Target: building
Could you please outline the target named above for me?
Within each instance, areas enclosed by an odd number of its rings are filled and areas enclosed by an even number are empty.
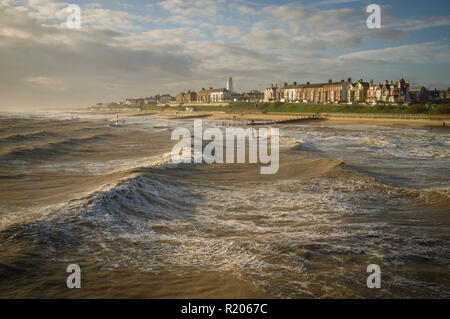
[[[272,86],[264,90],[264,101],[267,102],[273,101],[290,102],[322,103],[338,103],[347,101],[347,91],[348,87],[351,83],[351,77],[346,80],[348,81],[342,80],[339,82],[333,82],[331,78],[327,83],[314,83],[306,82],[306,84],[298,84],[296,81],[289,85],[285,83],[280,88]]]
[[[161,104],[165,104],[169,103],[173,101],[175,101],[175,97],[174,99],[171,95],[167,94],[163,94],[165,95],[161,95],[159,102]]]
[[[276,98],[278,87],[271,84],[270,87],[265,89],[264,94],[264,102],[271,102],[276,100]]]
[[[369,83],[369,88],[367,94],[367,102],[374,105],[381,101],[382,91],[382,85],[377,83],[376,85],[372,79]]]
[[[438,90],[435,88],[434,90],[428,91],[428,94],[427,101],[434,103],[448,103],[448,102],[450,99],[450,88],[446,90]]]
[[[264,100],[264,93],[261,92],[257,90],[252,90],[252,91],[244,93],[240,95],[240,99],[241,101],[252,102],[260,102]]]
[[[408,99],[409,81],[405,81],[403,78],[395,83],[392,81],[384,81],[384,83],[380,83],[376,84],[371,79],[369,86],[367,94],[367,102],[372,104],[383,103],[407,103]]]
[[[221,102],[230,101],[232,100],[232,96],[231,91],[228,90],[224,88],[220,89],[215,89],[211,90],[210,95],[210,101],[214,103]]]
[[[197,102],[200,103],[209,103],[211,99],[210,96],[211,91],[213,90],[212,87],[208,90],[204,89],[206,88],[202,88],[202,90],[197,93]]]
[[[440,93],[439,92],[441,102],[448,103],[450,100],[450,88],[446,89],[448,90],[441,90]]]
[[[283,98],[285,102],[294,102],[299,100],[299,90],[302,86],[303,85],[298,85],[295,81],[291,84],[293,85],[287,85],[287,83],[286,82],[282,89],[283,93]]]
[[[155,97],[153,96],[151,97],[147,97],[145,100],[145,104],[150,104],[150,105],[154,104],[154,105],[158,103],[159,99],[159,96],[158,99],[155,95]]]
[[[407,96],[405,100],[406,103],[415,104],[422,104],[427,102],[429,98],[429,94],[427,89],[425,87],[421,86],[416,86],[410,88],[407,93]]]
[[[135,105],[136,103],[136,99],[133,99],[129,98],[125,100],[125,105]]]
[[[300,100],[304,102],[311,103],[319,103],[323,101],[323,97],[324,87],[325,83],[322,83],[312,84],[308,82],[302,87],[304,88],[300,88]]]
[[[185,102],[188,103],[196,102],[197,100],[197,96],[196,92],[188,90],[188,91],[185,95]]]
[[[366,102],[368,94],[369,86],[371,85],[367,82],[364,82],[362,78],[355,83],[351,83],[348,87],[347,92],[348,96],[347,97],[347,101],[350,103],[362,103]]]
[[[179,93],[176,97],[176,102],[180,103],[180,104],[185,102],[185,95],[187,95],[183,92]]]
[[[188,103],[197,102],[197,96],[196,92],[191,92],[189,89],[187,93],[182,92],[176,96],[176,101],[179,103]]]
[[[232,77],[229,77],[227,80],[226,88],[229,92],[233,92],[233,84]]]
[[[348,88],[351,83],[351,77],[346,80],[342,80],[339,82],[333,82],[331,78],[327,83],[323,85],[323,96],[322,103],[337,103],[346,102],[348,99],[347,95],[348,93]]]

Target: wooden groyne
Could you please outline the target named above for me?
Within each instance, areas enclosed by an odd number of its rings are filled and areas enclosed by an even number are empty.
[[[302,116],[283,118],[284,119],[270,121],[258,122],[252,120],[251,122],[247,123],[247,125],[268,125],[281,124],[294,123],[307,121],[316,120],[321,120],[321,119],[320,115],[315,114],[313,115]]]
[[[204,118],[209,117],[213,114],[198,114],[194,115],[180,115],[172,117],[169,118],[173,119],[183,119],[200,118]]]

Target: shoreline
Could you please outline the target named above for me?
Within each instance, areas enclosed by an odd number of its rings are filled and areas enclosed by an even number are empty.
[[[437,116],[411,115],[394,116],[370,114],[346,113],[334,113],[332,114],[321,114],[322,119],[318,121],[306,121],[305,123],[316,125],[322,123],[342,125],[351,124],[372,125],[397,128],[414,129],[422,129],[443,132],[450,132],[450,116],[442,115]],[[253,121],[280,121],[292,119],[298,117],[312,115],[307,113],[283,113],[277,114],[275,113],[265,114],[257,112],[237,111],[227,113],[218,111],[191,112],[171,110],[158,111],[154,110],[145,111],[127,110],[93,111],[91,110],[79,110],[65,111],[69,113],[105,115],[115,115],[120,114],[128,116],[159,116],[174,119],[200,118],[207,117],[215,120],[234,121],[243,121],[248,122]],[[445,127],[442,126],[445,121]]]

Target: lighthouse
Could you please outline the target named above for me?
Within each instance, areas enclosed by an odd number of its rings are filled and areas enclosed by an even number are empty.
[[[227,89],[228,91],[233,92],[233,88],[232,77],[229,77],[227,80]]]

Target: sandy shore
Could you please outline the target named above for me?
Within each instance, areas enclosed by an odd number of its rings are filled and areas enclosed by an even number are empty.
[[[373,118],[369,119],[353,117],[333,117],[328,119],[327,117],[326,122],[330,124],[354,124],[373,125],[389,127],[402,128],[424,129],[436,131],[449,132],[450,134],[450,118],[445,120],[437,119],[406,119],[398,118],[400,119],[386,118]],[[447,123],[445,127],[443,127],[443,122]]]
[[[334,114],[329,116],[325,114],[321,114],[322,120],[307,122],[313,125],[319,125],[325,122],[328,124],[356,124],[373,125],[389,127],[435,130],[445,132],[450,132],[450,115],[423,117],[407,116],[400,116],[345,114]],[[123,110],[102,111],[76,110],[71,113],[83,113],[113,115],[117,114],[121,114],[129,116],[149,116],[153,115],[177,119],[200,117],[207,116],[214,119],[228,121],[243,121],[248,122],[253,121],[280,121],[298,118],[309,114],[277,113],[264,114],[256,111],[246,111],[220,112],[216,111],[196,113],[172,110],[158,111],[145,111]],[[442,125],[445,121],[445,127]]]

